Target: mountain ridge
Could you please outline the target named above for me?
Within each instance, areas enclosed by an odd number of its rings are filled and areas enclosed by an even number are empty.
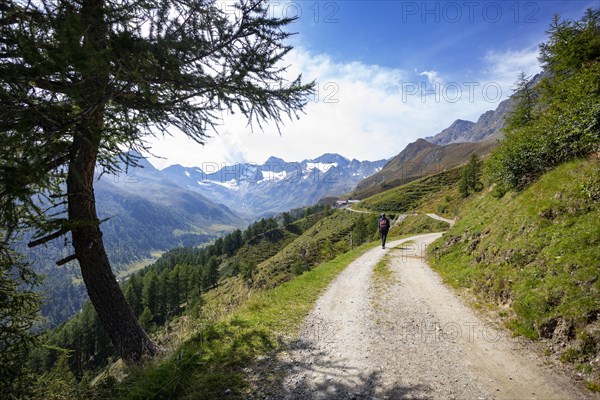
[[[503,131],[505,124],[505,118],[515,105],[516,99],[512,96],[500,102],[494,110],[489,110],[481,114],[476,122],[461,119],[457,119],[449,126],[433,136],[427,136],[410,143],[384,166],[381,170],[360,182],[356,186],[346,197],[362,199],[392,188],[405,184],[425,176],[453,168],[465,162],[472,153],[483,156],[490,152],[504,136]],[[536,84],[544,75],[538,74],[530,80],[531,84]]]
[[[214,202],[221,203],[248,217],[255,217],[267,215],[317,203],[322,198],[328,196],[338,196],[349,191],[360,181],[379,171],[386,164],[387,160],[367,161],[351,160],[337,153],[326,153],[316,158],[290,162],[275,156],[270,156],[264,164],[246,163],[238,163],[231,165],[222,165],[214,171],[204,167],[183,167],[175,165],[164,168],[161,172],[177,184],[188,189],[202,194]]]
[[[425,138],[432,143],[439,145],[445,145],[455,143],[478,142],[493,139],[501,139],[503,136],[502,130],[505,124],[504,118],[514,105],[515,100],[512,97],[499,103],[496,109],[487,111],[481,114],[476,122],[473,122],[460,119],[455,120],[451,125],[435,135]]]

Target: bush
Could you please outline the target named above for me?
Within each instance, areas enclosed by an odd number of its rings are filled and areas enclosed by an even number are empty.
[[[530,88],[521,80],[518,84],[520,90],[515,96],[517,103],[512,112],[507,118],[506,135],[504,141],[492,153],[485,166],[485,174],[488,181],[498,184],[498,195],[509,189],[522,189],[531,183],[544,173],[562,163],[600,150],[600,64],[599,60],[600,52],[588,51],[586,58],[579,63],[564,59],[579,53],[565,52],[565,48],[595,49],[599,46],[597,36],[587,34],[589,30],[596,32],[600,31],[600,13],[596,10],[588,12],[581,21],[573,22],[555,23],[551,28],[549,42],[542,45],[541,59],[552,76],[543,79],[536,88]],[[531,94],[531,91],[539,91],[539,96]],[[571,66],[567,71],[561,67],[565,65]]]

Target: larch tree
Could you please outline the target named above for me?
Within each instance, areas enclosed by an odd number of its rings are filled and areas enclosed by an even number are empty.
[[[482,190],[483,186],[481,180],[481,174],[483,163],[479,156],[475,153],[472,153],[467,164],[463,168],[461,173],[461,177],[459,181],[459,191],[463,197],[467,197],[470,193],[475,192]]]
[[[144,355],[152,356],[157,350],[131,311],[112,271],[104,245],[94,197],[95,170],[117,173],[124,149],[148,150],[146,138],[179,130],[199,143],[204,143],[222,122],[222,114],[241,113],[254,126],[262,127],[262,122],[273,121],[278,127],[284,117],[294,118],[303,111],[314,84],[303,84],[300,76],[287,81],[283,58],[292,48],[285,42],[290,34],[284,30],[294,19],[274,17],[265,2],[257,0],[239,0],[233,13],[226,13],[215,0],[37,0],[4,0],[0,5],[0,136],[0,211],[3,215],[4,246],[17,230],[35,229],[37,234],[29,245],[33,246],[70,234],[74,254],[56,262],[60,264],[77,259],[91,301],[118,354],[128,363],[138,363]],[[135,165],[135,158],[126,162]]]

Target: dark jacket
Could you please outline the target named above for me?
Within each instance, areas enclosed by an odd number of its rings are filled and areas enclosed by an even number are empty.
[[[378,222],[378,223],[377,227],[380,232],[382,231],[386,232],[388,231],[390,227],[390,223],[389,219],[385,218],[386,217],[381,217]],[[381,225],[381,221],[385,221],[385,229],[383,229]]]

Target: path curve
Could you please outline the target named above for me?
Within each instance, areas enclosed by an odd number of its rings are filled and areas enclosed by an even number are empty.
[[[425,213],[426,216],[433,219],[445,222],[452,226],[456,223],[456,219],[449,219],[438,215],[434,213]],[[395,220],[396,225],[401,222],[409,216],[413,216],[420,215],[417,213],[400,213]],[[341,208],[349,211],[357,213],[370,214],[381,214],[378,212],[368,211],[362,210],[358,210],[354,209],[349,206],[346,206]],[[386,212],[389,214],[392,214],[396,212]]]
[[[427,216],[433,219],[439,220],[445,222],[447,222],[450,226],[454,225],[456,221],[455,219],[451,219],[445,218],[433,213],[426,213]]]
[[[308,316],[297,343],[280,357],[278,370],[286,372],[270,398],[281,399],[427,399],[433,398],[456,399],[553,399],[595,398],[565,377],[551,370],[539,357],[525,350],[520,342],[484,322],[453,293],[444,286],[437,274],[430,269],[424,260],[424,248],[442,234],[436,233],[415,236],[389,243],[388,250],[377,248],[370,250],[350,264],[332,283]],[[372,280],[372,268],[385,254],[389,255],[392,278]]]

